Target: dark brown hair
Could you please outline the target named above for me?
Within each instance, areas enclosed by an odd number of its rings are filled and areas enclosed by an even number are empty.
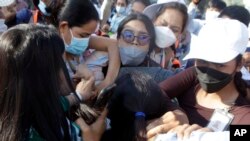
[[[135,71],[136,72],[129,73],[122,76],[116,81],[117,86],[114,90],[113,96],[108,106],[109,113],[108,117],[110,118],[111,122],[112,137],[114,140],[125,141],[146,141],[146,121],[152,119],[162,116],[167,110],[167,105],[166,107],[167,102],[159,86],[149,75],[140,73]]]

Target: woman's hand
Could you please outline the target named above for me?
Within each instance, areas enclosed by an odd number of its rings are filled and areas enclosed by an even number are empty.
[[[94,90],[94,84],[95,80],[94,77],[91,77],[87,80],[82,79],[77,85],[76,88],[76,93],[80,94],[82,98],[82,103],[83,101],[85,102],[94,98],[95,96],[96,98],[96,92],[92,91]]]
[[[76,122],[80,127],[82,133],[82,137],[84,141],[100,141],[102,135],[105,130],[106,126],[105,119],[106,121],[107,110],[106,108],[103,112],[93,124],[89,125],[87,125],[85,121],[81,118],[78,118],[76,121]]]
[[[213,131],[211,129],[202,127],[196,124],[191,125],[187,124],[182,124],[184,125],[180,125],[170,130],[169,132],[172,132],[177,134],[178,139],[183,140],[185,140],[189,138],[191,133],[194,131],[209,132]]]
[[[157,134],[161,133],[165,133],[174,128],[185,123],[189,123],[188,119],[185,113],[179,110],[173,110],[175,111],[170,111],[166,113],[161,117],[153,120],[151,121],[150,122],[147,127],[148,132],[147,133],[147,137],[150,138],[156,135]]]
[[[76,69],[76,73],[74,74],[73,79],[81,80],[80,81],[76,86],[76,92],[82,96],[83,101],[89,101],[87,100],[91,99],[96,96],[95,91],[94,93],[95,85],[94,87],[95,79],[92,72],[89,70],[85,64],[79,64]]]
[[[103,89],[110,85],[111,84],[113,83],[111,82],[106,81],[106,79],[104,80],[98,84],[95,88],[95,92],[98,93]]]
[[[91,78],[89,77],[94,77],[94,73],[93,75],[92,71],[89,70],[86,64],[78,64],[80,65],[76,66],[76,71],[73,77],[75,79],[83,79],[87,80]]]

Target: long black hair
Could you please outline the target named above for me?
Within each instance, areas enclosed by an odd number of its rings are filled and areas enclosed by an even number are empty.
[[[247,95],[247,84],[242,78],[242,74],[240,70],[238,73],[237,71],[234,77],[234,83],[236,87],[236,88],[240,94],[244,97],[248,96]],[[238,55],[236,58],[236,64],[239,65],[241,64],[242,59],[242,55]]]
[[[110,102],[108,106],[109,113],[108,117],[110,118],[111,122],[112,137],[114,140],[125,141],[146,141],[146,121],[152,119],[162,116],[167,110],[167,103],[165,98],[161,90],[158,85],[149,75],[137,72],[134,72],[123,75],[115,82],[117,84]]]
[[[56,30],[47,26],[37,25],[19,25],[12,28],[0,36],[0,39],[0,85],[0,140],[8,141],[19,140],[28,140],[30,128],[34,128],[38,132],[40,136],[46,140],[62,141],[70,140],[68,126],[60,100],[61,93],[64,93],[61,88],[62,84],[66,82],[65,86],[72,85],[67,81],[62,82],[62,77],[69,78],[62,56],[64,51],[64,44],[61,38],[57,33]]]

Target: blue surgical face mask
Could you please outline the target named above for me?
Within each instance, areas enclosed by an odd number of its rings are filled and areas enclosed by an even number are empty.
[[[43,1],[40,0],[38,6],[42,13],[46,16],[50,16],[51,14],[52,13],[48,13],[46,9],[47,6],[46,5]]]
[[[137,47],[133,46],[131,47],[119,47],[119,50],[122,64],[125,65],[132,66],[136,66],[142,63],[144,60],[148,52],[147,50],[141,49]]]
[[[71,54],[79,56],[83,54],[83,52],[87,49],[89,42],[89,37],[85,38],[78,38],[73,36],[72,31],[70,28],[71,37],[71,41],[69,45],[68,46],[65,42],[65,48],[66,52],[71,53]]]
[[[125,14],[126,12],[126,7],[116,6],[116,9],[117,13],[121,14]]]

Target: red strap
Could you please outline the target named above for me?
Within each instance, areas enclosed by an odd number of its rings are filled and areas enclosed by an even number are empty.
[[[39,11],[37,10],[35,10],[33,14],[33,21],[35,24],[38,23],[38,17]]]

